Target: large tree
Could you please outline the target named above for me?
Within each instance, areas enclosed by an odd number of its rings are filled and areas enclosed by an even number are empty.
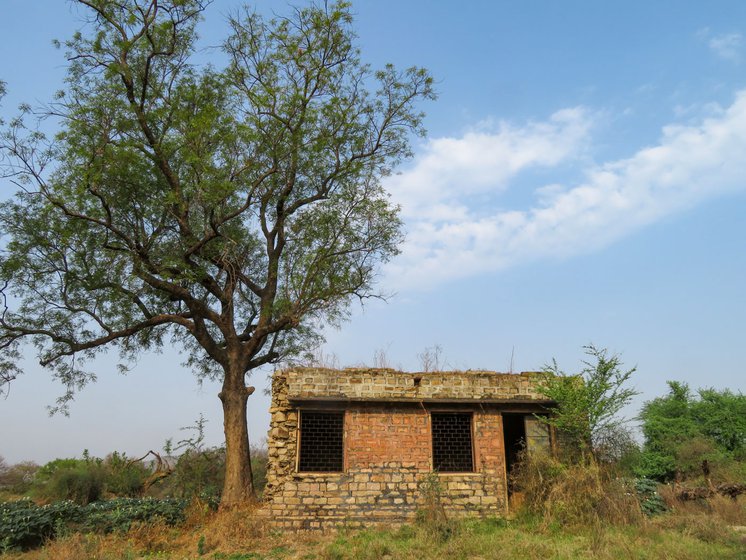
[[[196,50],[196,28],[208,0],[76,0],[89,16],[83,31],[65,43],[69,65],[65,87],[42,112],[56,121],[59,131],[49,140],[28,123],[39,111],[29,109],[6,125],[0,143],[3,176],[19,188],[0,208],[0,296],[0,373],[7,382],[19,373],[18,362],[27,341],[36,347],[40,361],[65,385],[67,398],[92,378],[90,360],[109,347],[117,347],[125,365],[143,351],[173,342],[181,346],[200,375],[220,380],[227,452],[223,507],[243,502],[253,497],[246,415],[248,395],[247,376],[257,367],[289,358],[318,341],[321,322],[343,319],[351,299],[375,296],[375,267],[395,254],[401,237],[401,222],[379,180],[409,153],[408,137],[422,132],[417,100],[433,97],[431,77],[422,69],[372,71],[358,58],[348,2],[294,9],[290,16],[266,20],[247,8],[233,15],[219,61],[226,61],[223,68],[194,62],[210,55]]]

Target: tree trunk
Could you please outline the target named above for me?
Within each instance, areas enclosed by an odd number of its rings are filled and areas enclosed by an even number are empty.
[[[226,441],[225,474],[224,485],[220,505],[220,509],[226,509],[249,503],[255,500],[250,454],[247,420],[247,403],[248,397],[253,391],[253,387],[246,387],[243,381],[245,373],[237,371],[226,371],[222,390],[219,394],[223,407],[225,443]]]

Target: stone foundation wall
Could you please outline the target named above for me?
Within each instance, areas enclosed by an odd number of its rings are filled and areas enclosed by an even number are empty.
[[[319,529],[341,525],[356,526],[380,523],[396,523],[412,519],[422,508],[441,507],[450,517],[500,515],[507,513],[507,496],[502,421],[501,412],[493,407],[473,406],[472,435],[475,473],[434,473],[432,469],[432,441],[429,410],[416,402],[377,402],[393,396],[400,397],[418,392],[421,398],[479,399],[485,395],[492,399],[535,398],[530,376],[472,373],[404,374],[387,370],[292,370],[275,374],[272,389],[271,421],[268,442],[269,463],[264,512],[275,526],[294,529]],[[296,468],[298,441],[299,408],[318,409],[318,404],[297,401],[309,397],[334,401],[338,410],[344,410],[344,473],[299,473]],[[369,397],[370,402],[351,400]]]

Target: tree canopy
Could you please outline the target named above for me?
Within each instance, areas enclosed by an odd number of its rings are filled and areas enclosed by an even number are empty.
[[[640,415],[645,440],[639,468],[642,474],[664,481],[672,479],[678,474],[687,475],[701,472],[701,462],[706,459],[716,468],[734,462],[746,463],[746,396],[729,390],[701,389],[694,394],[686,383],[669,381],[669,394],[644,402]]]
[[[230,16],[230,32],[222,46],[224,68],[195,63],[197,27],[208,0],[75,0],[90,14],[86,27],[63,44],[70,62],[64,89],[42,110],[23,106],[20,115],[6,124],[0,137],[1,175],[17,186],[17,193],[0,207],[0,374],[6,383],[19,373],[18,362],[27,343],[35,345],[39,359],[67,389],[64,400],[95,377],[88,364],[99,352],[115,346],[125,366],[144,351],[172,343],[185,350],[187,363],[201,375],[221,380],[227,451],[224,503],[241,502],[252,494],[246,426],[247,373],[256,367],[296,356],[320,339],[320,323],[344,319],[351,299],[378,296],[374,283],[378,264],[394,256],[402,234],[397,210],[382,187],[380,179],[410,154],[409,137],[423,132],[418,100],[433,98],[432,79],[424,69],[398,70],[389,65],[375,72],[360,60],[347,1],[295,9],[289,16],[266,19],[247,8]],[[53,117],[60,131],[48,138],[33,126],[36,117]]]

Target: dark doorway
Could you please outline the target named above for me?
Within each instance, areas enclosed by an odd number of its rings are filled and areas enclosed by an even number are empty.
[[[519,461],[520,453],[525,447],[526,441],[525,414],[502,414],[506,466],[506,470],[508,478],[508,493],[510,496],[513,492],[511,477],[514,468]]]

